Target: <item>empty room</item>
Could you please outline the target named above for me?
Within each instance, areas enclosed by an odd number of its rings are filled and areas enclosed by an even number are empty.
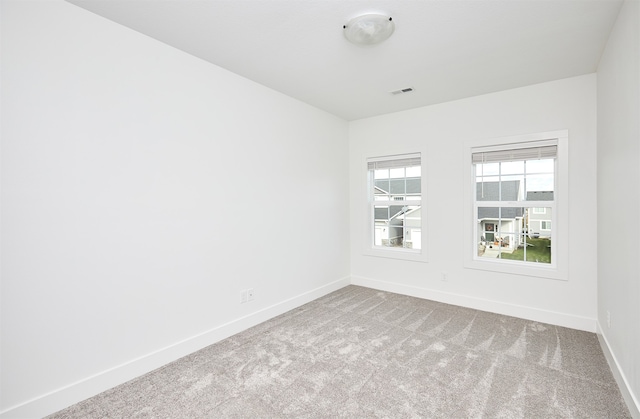
[[[0,0],[0,418],[367,417],[640,418],[640,2],[636,0],[259,0]]]

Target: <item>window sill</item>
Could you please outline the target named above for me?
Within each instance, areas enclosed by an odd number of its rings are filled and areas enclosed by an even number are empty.
[[[367,256],[396,259],[427,263],[426,256],[424,249],[420,250],[416,250],[399,248],[382,248],[372,248],[364,250],[364,255]]]
[[[550,265],[525,264],[516,262],[504,261],[499,262],[493,261],[488,261],[473,259],[465,262],[465,268],[481,270],[499,273],[504,273],[521,276],[527,276],[543,278],[566,281],[568,280],[567,274],[556,266]]]

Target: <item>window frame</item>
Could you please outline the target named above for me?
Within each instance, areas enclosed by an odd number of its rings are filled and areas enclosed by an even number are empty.
[[[517,275],[521,275],[563,280],[568,279],[568,146],[568,130],[546,132],[523,135],[467,141],[464,146],[466,169],[469,174],[464,186],[465,192],[465,242],[464,263],[465,268],[476,269]],[[498,150],[508,150],[512,148],[537,147],[554,142],[557,146],[554,170],[554,201],[503,201],[511,206],[529,208],[542,207],[551,208],[551,220],[554,227],[553,236],[552,259],[550,264],[516,261],[504,259],[491,259],[477,257],[478,244],[476,240],[477,221],[476,190],[476,174],[474,170],[475,166],[472,161],[472,153],[481,148],[490,148]],[[483,201],[477,201],[481,206],[485,206]],[[497,204],[488,206],[501,206]]]
[[[368,156],[364,159],[365,187],[366,217],[363,217],[366,223],[363,254],[369,256],[425,262],[427,253],[425,248],[428,244],[426,240],[426,179],[424,151],[420,150],[412,150],[412,151],[401,153],[381,153],[377,155]],[[403,200],[399,201],[391,200],[389,202],[397,203],[399,205],[419,203],[420,207],[419,211],[421,220],[420,232],[421,238],[421,249],[416,249],[396,247],[375,246],[375,218],[374,213],[376,204],[380,204],[384,205],[387,201],[377,201],[373,199],[373,177],[369,167],[369,162],[379,161],[396,160],[420,157],[420,200]]]

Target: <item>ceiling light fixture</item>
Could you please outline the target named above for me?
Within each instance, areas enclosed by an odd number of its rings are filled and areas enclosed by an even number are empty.
[[[343,26],[345,38],[356,45],[372,45],[377,44],[389,38],[394,31],[395,27],[394,23],[391,17],[378,14],[365,14],[351,19],[348,23]]]

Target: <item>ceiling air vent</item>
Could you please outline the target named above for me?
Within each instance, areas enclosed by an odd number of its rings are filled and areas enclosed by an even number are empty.
[[[391,92],[391,94],[395,95],[412,92],[414,90],[412,87],[408,87],[406,88],[405,88],[397,90]]]

